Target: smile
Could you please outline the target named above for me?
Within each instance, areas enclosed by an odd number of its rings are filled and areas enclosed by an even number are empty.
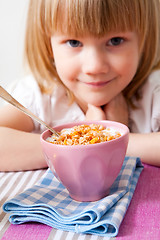
[[[105,86],[110,82],[112,81],[111,80],[107,81],[103,82],[105,81],[94,82],[96,81],[92,82],[81,82],[89,86],[94,87],[101,87]]]

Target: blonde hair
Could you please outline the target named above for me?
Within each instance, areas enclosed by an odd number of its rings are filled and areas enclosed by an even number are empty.
[[[108,32],[113,30],[118,31],[136,31],[139,37],[141,57],[137,71],[133,79],[123,92],[128,102],[132,103],[132,96],[139,97],[138,91],[149,75],[153,70],[160,67],[160,0],[30,0],[27,23],[25,49],[25,53],[28,64],[38,83],[42,92],[51,92],[55,84],[62,83],[58,76],[54,63],[54,60],[51,45],[51,37],[54,32],[72,33],[76,38],[76,36],[88,34],[98,37],[104,36]]]

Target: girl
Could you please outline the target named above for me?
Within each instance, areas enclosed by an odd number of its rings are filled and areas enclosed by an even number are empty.
[[[129,126],[131,131],[127,154],[131,156],[139,156],[144,163],[160,166],[160,109],[158,100],[160,93],[160,0],[154,0],[80,0],[30,0],[27,24],[25,50],[26,57],[31,73],[17,85],[12,93],[15,98],[49,124],[53,126],[67,122],[88,119],[103,119],[119,121]],[[0,110],[0,171],[39,169],[47,167],[41,151],[39,134],[45,129],[11,105],[7,105]]]

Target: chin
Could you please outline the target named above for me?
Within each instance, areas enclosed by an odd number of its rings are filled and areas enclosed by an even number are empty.
[[[97,101],[88,101],[88,103],[97,107],[101,107],[107,104],[109,102],[103,101],[99,101],[95,100]]]

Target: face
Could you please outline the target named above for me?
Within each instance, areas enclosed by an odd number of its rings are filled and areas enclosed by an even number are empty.
[[[106,104],[122,91],[132,80],[136,72],[139,61],[139,47],[137,34],[133,32],[126,32],[124,33],[110,33],[105,36],[100,38],[96,38],[92,36],[81,37],[75,38],[71,36],[60,34],[56,34],[52,36],[51,41],[57,71],[64,85],[73,92],[77,102],[84,110],[89,103],[96,106],[101,106]]]

